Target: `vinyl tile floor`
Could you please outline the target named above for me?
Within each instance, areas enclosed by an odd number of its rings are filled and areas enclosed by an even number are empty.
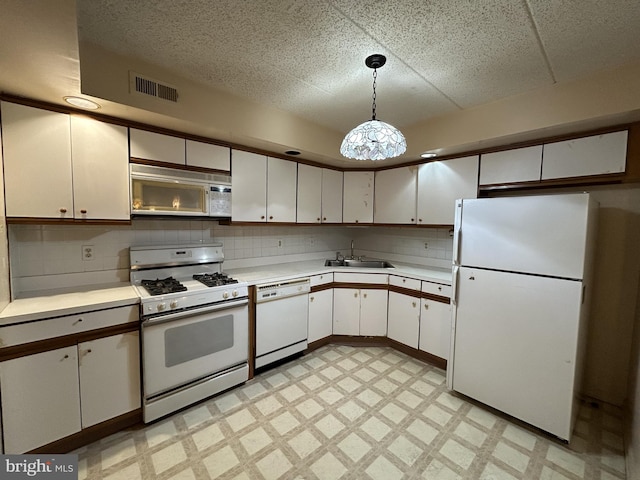
[[[258,375],[246,384],[144,427],[123,431],[75,451],[79,456],[79,478],[113,480],[160,479],[186,480],[215,479],[256,480],[297,479],[311,480],[360,479],[384,480],[407,479],[539,479],[554,480],[577,479],[610,480],[625,478],[624,452],[620,411],[610,406],[583,405],[570,446],[448,391],[445,384],[444,371],[387,347],[329,345]]]

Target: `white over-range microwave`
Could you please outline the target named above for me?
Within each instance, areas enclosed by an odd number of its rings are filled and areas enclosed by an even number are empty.
[[[222,218],[231,216],[231,178],[227,176],[187,170],[183,170],[131,163],[130,168],[131,190],[131,215],[209,216]]]

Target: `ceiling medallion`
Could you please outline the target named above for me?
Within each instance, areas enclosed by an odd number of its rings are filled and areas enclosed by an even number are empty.
[[[351,130],[345,137],[340,148],[341,154],[348,158],[359,160],[381,160],[398,156],[406,152],[406,141],[402,133],[391,125],[376,119],[376,89],[377,69],[382,67],[386,62],[386,56],[379,54],[375,54],[366,58],[365,62],[366,66],[373,69],[372,118]]]

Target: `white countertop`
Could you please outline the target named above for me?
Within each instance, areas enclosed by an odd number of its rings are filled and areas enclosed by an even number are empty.
[[[0,327],[18,323],[80,313],[95,310],[136,304],[140,300],[134,288],[127,283],[107,286],[91,286],[81,291],[52,291],[35,293],[28,297],[17,299],[9,303],[0,314]],[[318,260],[301,261],[235,269],[225,270],[227,274],[241,281],[245,281],[252,285],[269,282],[280,281],[307,276],[336,272],[379,274],[391,274],[448,285],[451,285],[451,270],[434,267],[404,264],[393,262],[394,268],[325,267],[323,258]]]
[[[103,287],[98,285],[92,286],[83,291],[78,291],[61,293],[53,291],[46,294],[17,299],[9,303],[0,314],[0,327],[17,323],[85,312],[98,309],[110,308],[135,304],[139,302],[139,298],[134,288],[128,284],[119,284]]]
[[[451,285],[452,277],[451,269],[446,269],[416,265],[404,264],[392,262],[393,268],[367,268],[345,267],[324,267],[325,259],[284,263],[253,267],[224,270],[228,275],[241,281],[247,282],[251,285],[276,281],[282,281],[303,276],[308,276],[336,272],[377,274],[381,273],[398,275],[447,285]]]

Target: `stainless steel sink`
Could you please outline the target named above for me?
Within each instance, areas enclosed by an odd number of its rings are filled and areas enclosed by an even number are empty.
[[[384,260],[373,260],[375,259],[365,260],[349,259],[339,260],[327,259],[325,262],[325,266],[335,266],[361,268],[393,268],[393,265],[388,262]]]

